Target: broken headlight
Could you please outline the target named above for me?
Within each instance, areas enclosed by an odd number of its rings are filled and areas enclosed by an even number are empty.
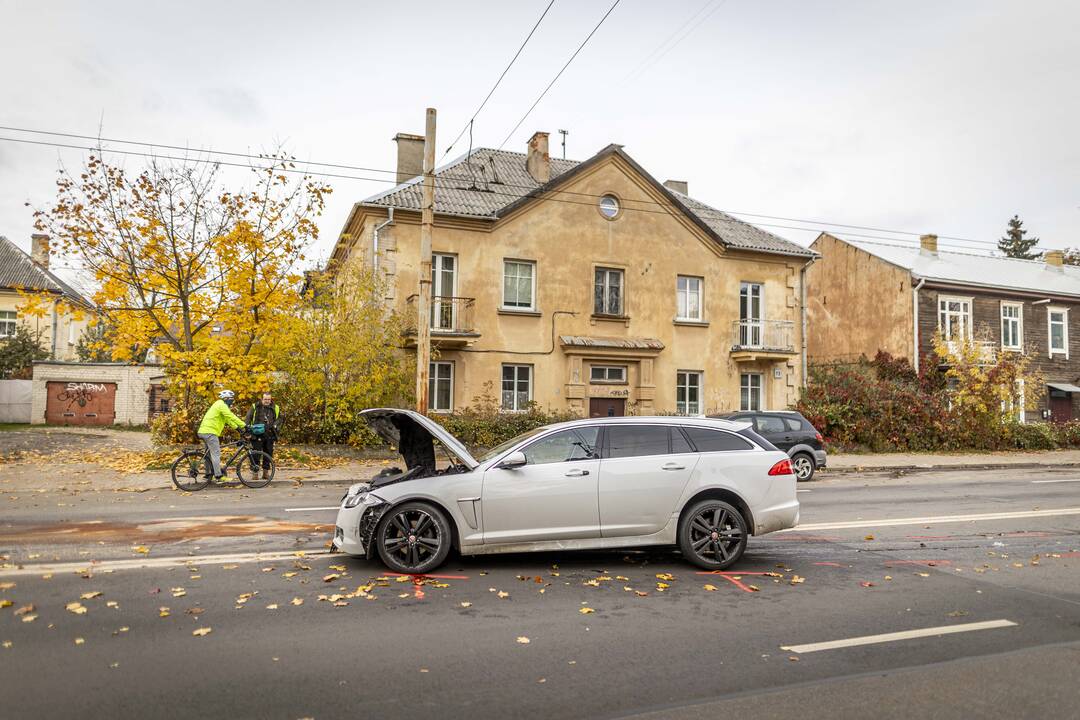
[[[355,495],[350,495],[346,497],[344,504],[344,508],[353,508],[361,504],[368,506],[381,504],[385,501],[369,493],[362,492]]]

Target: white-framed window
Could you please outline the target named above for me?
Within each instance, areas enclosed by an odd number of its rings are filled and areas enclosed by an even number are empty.
[[[703,317],[703,304],[702,299],[703,279],[699,277],[678,275],[677,280],[677,320],[702,321]]]
[[[452,362],[431,362],[429,366],[429,410],[436,412],[452,412],[453,406],[454,366]]]
[[[606,268],[596,268],[595,272],[594,293],[594,314],[622,315],[624,311],[624,291],[623,282],[624,274],[622,270]]]
[[[532,261],[506,259],[504,262],[502,307],[513,310],[535,310],[536,263]]]
[[[532,373],[533,369],[531,365],[503,364],[502,369],[501,392],[501,406],[504,411],[524,411],[532,399]]]
[[[1018,302],[1001,302],[1001,344],[1003,349],[1014,350],[1022,350],[1023,344],[1023,304]]]
[[[677,371],[676,412],[682,415],[696,415],[701,414],[702,373],[697,371]]]
[[[1064,355],[1067,360],[1069,358],[1068,343],[1068,308],[1047,306],[1048,335],[1048,351],[1051,358],[1055,355]]]
[[[739,345],[746,347],[759,347],[763,344],[764,322],[763,285],[759,283],[743,282],[740,285],[740,310]]]
[[[612,195],[605,195],[600,200],[598,206],[601,213],[606,219],[614,219],[619,213],[620,207],[618,199]]]
[[[622,366],[592,365],[590,369],[590,382],[599,384],[606,383],[625,383],[627,375],[627,366]]]
[[[0,338],[10,337],[15,335],[17,324],[17,311],[0,311]]]
[[[740,411],[758,411],[762,409],[763,375],[758,373],[742,373],[740,379]]]
[[[938,300],[939,308],[938,327],[939,331],[952,348],[957,341],[972,339],[971,305],[973,299],[959,297],[939,296]]]

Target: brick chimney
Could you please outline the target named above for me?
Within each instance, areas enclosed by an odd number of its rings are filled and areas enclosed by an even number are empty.
[[[688,195],[688,182],[680,180],[667,180],[662,184],[668,189],[682,194],[683,195]]]
[[[49,268],[50,237],[46,234],[38,234],[36,233],[31,235],[31,258],[36,264],[45,269]]]
[[[1054,270],[1063,271],[1064,259],[1064,254],[1062,250],[1049,250],[1044,253],[1044,259],[1048,268]]]
[[[396,182],[399,184],[421,175],[423,171],[423,161],[425,137],[417,135],[404,133],[398,133],[393,139],[397,146]]]
[[[921,254],[932,255],[937,255],[938,251],[938,236],[934,234],[925,234],[920,237]]]
[[[526,168],[531,177],[538,183],[545,184],[551,179],[548,133],[537,131],[528,142]]]

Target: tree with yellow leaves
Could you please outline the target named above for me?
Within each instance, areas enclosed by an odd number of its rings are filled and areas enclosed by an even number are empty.
[[[224,190],[220,166],[210,162],[164,164],[155,160],[135,176],[103,159],[100,152],[91,156],[78,176],[60,170],[55,205],[35,211],[36,227],[59,239],[61,252],[72,256],[95,276],[98,287],[92,298],[108,327],[113,360],[134,361],[152,348],[167,369],[169,392],[175,403],[168,439],[189,439],[198,416],[219,386],[227,385],[243,397],[269,386],[268,339],[277,321],[294,313],[299,304],[297,267],[319,232],[315,223],[330,187],[297,174],[292,159],[284,155],[268,156],[251,169],[253,181],[248,189]]]

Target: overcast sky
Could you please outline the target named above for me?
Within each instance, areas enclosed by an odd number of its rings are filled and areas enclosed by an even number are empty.
[[[1080,4],[1071,0],[666,0],[623,0],[506,147],[521,151],[535,129],[552,132],[552,155],[560,154],[558,128],[569,129],[567,157],[583,159],[616,141],[658,179],[686,179],[693,196],[724,210],[995,240],[1016,212],[1047,249],[1080,244]],[[424,107],[439,109],[439,157],[492,85],[546,5],[547,0],[504,2],[152,2],[0,0],[0,125],[88,134],[231,151],[262,151],[283,143],[298,158],[393,169],[395,132],[423,132]],[[611,4],[611,0],[558,0],[475,124],[475,146],[497,146]],[[0,142],[0,232],[27,249],[32,222],[25,201],[43,205],[52,199],[58,162],[77,167],[83,152]],[[390,187],[386,183],[332,180],[335,191],[322,220],[319,253],[325,258],[353,202]],[[811,224],[812,231],[767,228],[806,245],[824,225]],[[242,183],[244,170],[225,176]],[[1,130],[0,137],[31,137]],[[121,160],[133,169],[140,159]]]

